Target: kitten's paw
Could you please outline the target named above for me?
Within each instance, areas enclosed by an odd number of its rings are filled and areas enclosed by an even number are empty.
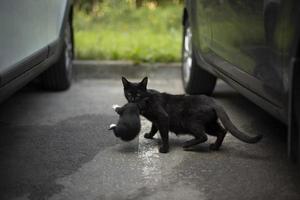
[[[215,151],[219,150],[220,147],[215,144],[210,144],[209,149]]]
[[[153,139],[153,136],[149,133],[145,133],[144,136],[144,138],[149,139]]]
[[[111,130],[116,127],[116,124],[110,124],[109,129],[107,130]]]
[[[120,108],[120,106],[116,104],[112,105],[112,107],[115,111],[117,108]]]
[[[159,149],[159,152],[162,153],[168,153],[169,151],[169,147],[163,146],[162,145]]]

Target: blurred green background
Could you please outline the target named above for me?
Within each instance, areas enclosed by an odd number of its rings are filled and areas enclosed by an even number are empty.
[[[131,60],[137,62],[173,62],[180,61],[181,42],[182,26],[181,28],[182,6],[182,0],[75,0],[74,24],[76,53],[76,59],[118,60]]]

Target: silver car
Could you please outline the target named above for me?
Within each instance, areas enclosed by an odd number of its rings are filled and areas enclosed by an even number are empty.
[[[43,88],[54,90],[65,90],[69,88],[71,84],[72,74],[73,45],[73,29],[72,25],[73,11],[73,3],[69,0],[47,0],[42,1],[28,0],[1,0],[0,3],[0,92],[0,102],[32,80],[38,77],[39,82]]]

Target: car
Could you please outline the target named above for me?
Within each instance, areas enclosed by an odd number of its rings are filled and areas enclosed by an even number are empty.
[[[217,78],[222,79],[236,90],[288,126],[288,156],[294,161],[300,161],[300,136],[299,132],[300,120],[300,67],[299,63],[300,49],[299,37],[300,25],[298,21],[300,17],[300,2],[296,0],[288,0],[284,1],[276,0],[244,0],[240,1],[226,0],[211,1],[207,0],[185,0],[184,5],[182,22],[183,28],[182,57],[182,80],[185,91],[189,94],[202,94],[211,95],[215,87]]]
[[[18,90],[33,80],[36,80],[43,88],[53,90],[65,90],[70,87],[72,79],[72,63],[74,52],[73,25],[72,27],[73,11],[73,2],[69,0],[36,1],[28,0],[17,1],[7,0],[2,0],[0,3],[0,25],[1,29],[0,36],[0,101],[4,100]]]

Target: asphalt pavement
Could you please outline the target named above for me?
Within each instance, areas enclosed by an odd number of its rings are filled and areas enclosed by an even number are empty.
[[[183,93],[180,76],[180,71],[178,67],[158,67],[145,70],[139,69],[139,73],[132,73],[124,68],[110,72],[106,70],[98,76],[91,72],[83,74],[82,70],[77,70],[74,84],[70,90],[65,92],[50,92],[44,91],[33,85],[27,86],[0,105],[0,199],[33,200],[47,199],[54,200],[154,200],[158,199],[163,200],[245,200],[300,200],[300,169],[288,161],[286,150],[286,127],[261,109],[233,90],[223,82],[218,82],[214,96],[219,103],[223,105],[233,121],[241,130],[254,134],[264,134],[263,140],[257,144],[246,144],[227,134],[222,147],[219,151],[209,151],[209,144],[215,139],[210,137],[207,143],[198,145],[189,151],[182,150],[182,143],[190,138],[189,136],[178,136],[170,134],[170,151],[167,155],[158,153],[159,135],[153,140],[144,139],[142,135],[150,129],[150,123],[143,118],[141,135],[131,142],[123,142],[117,139],[108,129],[109,124],[116,122],[118,117],[111,108],[112,103],[121,105],[125,103],[120,76],[125,75],[134,80],[142,79],[144,75],[149,75],[149,87],[161,91],[177,94]],[[138,68],[131,66],[133,72]]]

